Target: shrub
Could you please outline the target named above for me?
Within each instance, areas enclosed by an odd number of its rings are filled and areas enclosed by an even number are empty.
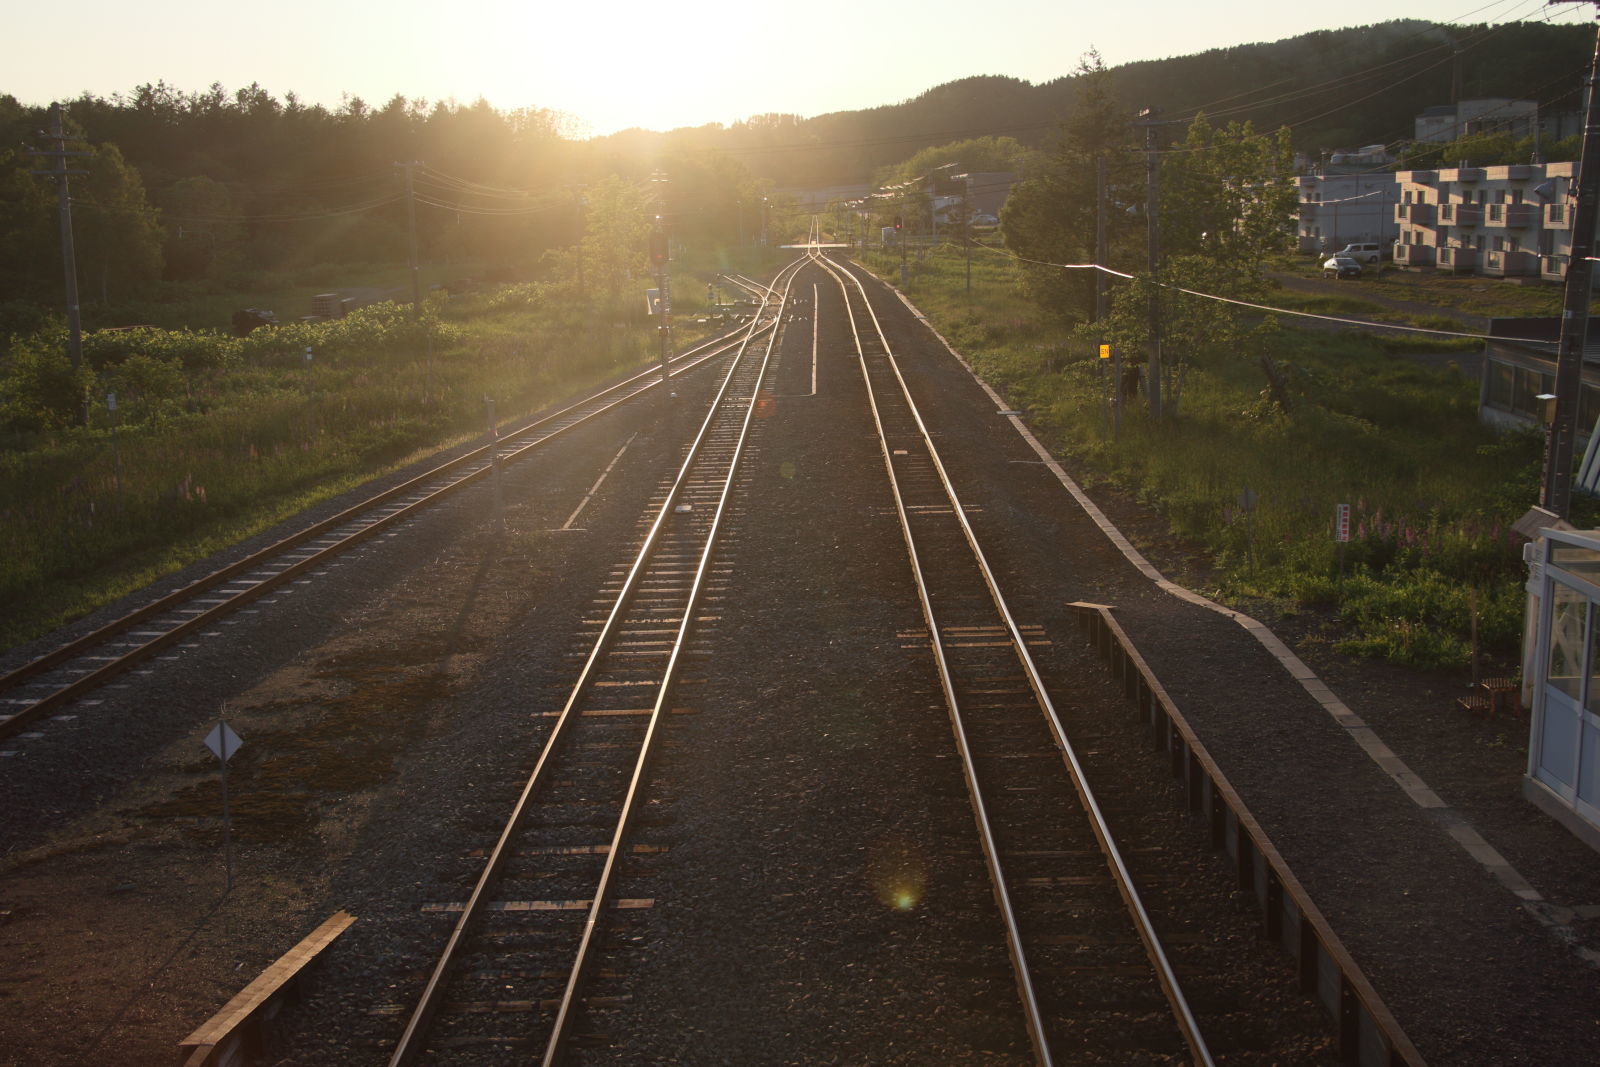
[[[122,361],[112,381],[119,399],[119,411],[127,424],[140,423],[155,427],[182,413],[187,392],[183,364],[176,358],[163,359],[136,353]]]
[[[238,345],[234,339],[213,331],[165,330],[155,327],[137,327],[129,329],[96,331],[84,337],[84,360],[92,366],[103,369],[120,365],[135,354],[161,361],[175,361],[188,371],[220,368],[237,355]]]
[[[13,349],[0,384],[0,422],[8,432],[25,433],[64,428],[78,421],[80,409],[93,384],[93,374],[85,367],[73,370],[66,350],[65,338],[52,332],[46,335],[36,335]]]

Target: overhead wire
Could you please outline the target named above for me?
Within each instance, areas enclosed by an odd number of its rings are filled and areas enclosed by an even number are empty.
[[[162,212],[162,221],[187,222],[214,222],[235,223],[258,222],[298,222],[343,217],[366,212],[405,200],[404,194],[397,193],[382,199],[340,209],[310,213],[288,214],[229,215],[182,215]]]
[[[1433,329],[1400,324],[1393,324],[1286,309],[1205,292],[1158,281],[1158,287],[1200,298],[1244,307],[1274,314],[1313,319],[1365,328],[1411,332],[1462,338],[1486,340],[1492,337],[1487,334]],[[1035,265],[1070,270],[1092,270],[1125,280],[1133,280],[1135,275],[1094,263],[1080,264],[1064,264],[1032,259],[1001,249],[979,243],[977,247],[1003,257]]]
[[[1214,118],[1292,101],[1298,98],[1335,89],[1343,85],[1385,73],[1394,68],[1407,66],[1416,62],[1419,57],[1411,53],[1363,69],[1342,74],[1330,79],[1286,93],[1219,111],[1214,110],[1217,106],[1262,90],[1252,89],[1184,110],[1188,114],[1206,113]],[[1419,40],[1432,35],[1442,26],[1458,25],[1477,12],[1505,3],[1527,5],[1530,10],[1543,6],[1545,0],[1492,0],[1494,1],[1443,24],[1431,23],[1424,29],[1393,42],[1387,47],[1403,47],[1407,41]],[[1463,42],[1446,39],[1427,49],[1444,48],[1456,49],[1463,46]],[[1488,38],[1480,35],[1464,47],[1475,47]],[[1496,31],[1517,22],[1509,20],[1498,27],[1491,27]]]

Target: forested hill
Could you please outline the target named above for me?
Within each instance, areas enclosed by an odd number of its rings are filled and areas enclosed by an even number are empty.
[[[1000,76],[971,77],[938,86],[902,103],[819,116],[761,115],[738,123],[578,140],[568,134],[563,116],[534,108],[505,113],[485,103],[432,102],[398,96],[376,107],[353,97],[334,110],[261,88],[183,90],[158,81],[106,98],[86,94],[65,104],[66,142],[83,177],[72,182],[73,219],[86,302],[106,307],[150,293],[155,281],[252,286],[257,274],[328,261],[405,262],[413,204],[422,255],[524,273],[548,249],[570,247],[585,224],[585,196],[599,204],[606,182],[652,187],[680,233],[734,240],[754,227],[767,188],[851,184],[952,142],[1051,145],[1084,79],[1067,70],[1043,85]],[[1451,101],[1457,78],[1461,97],[1529,97],[1553,111],[1573,111],[1592,46],[1591,28],[1534,23],[1465,27],[1399,21],[1121,66],[1110,71],[1109,90],[1129,118],[1146,106],[1173,120],[1204,112],[1214,125],[1251,119],[1259,130],[1289,125],[1295,147],[1307,153],[1404,140],[1421,109]],[[7,305],[53,297],[61,275],[55,193],[37,174],[46,107],[5,95],[0,83],[0,335]],[[968,166],[1007,170],[1002,161],[967,158]],[[649,179],[657,170],[672,176],[657,188]]]
[[[1271,43],[1250,44],[1180,57],[1138,62],[1113,68],[1115,92],[1130,112],[1153,106],[1165,117],[1187,118],[1202,110],[1215,123],[1250,120],[1260,129],[1289,125],[1297,148],[1308,152],[1409,139],[1415,115],[1425,107],[1450,103],[1458,64],[1461,98],[1504,97],[1536,99],[1545,110],[1570,111],[1579,108],[1581,80],[1593,50],[1594,30],[1587,26],[1532,23],[1460,27],[1408,20],[1308,34]],[[1008,134],[1029,145],[1047,144],[1071,106],[1077,79],[1069,72],[1042,85],[1000,76],[971,77],[941,85],[900,104],[813,117],[763,115],[742,123],[653,134],[628,133],[614,139],[638,151],[646,143],[683,143],[728,151],[745,158],[753,170],[791,184],[829,184],[867,178],[875,168],[903,160],[923,147],[990,134]]]

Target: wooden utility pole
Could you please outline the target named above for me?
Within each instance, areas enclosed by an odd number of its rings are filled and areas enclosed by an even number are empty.
[[[1147,270],[1150,289],[1148,298],[1147,389],[1151,417],[1160,417],[1163,411],[1162,392],[1160,293],[1158,281],[1159,257],[1159,238],[1158,221],[1159,193],[1158,189],[1159,167],[1156,130],[1160,124],[1154,108],[1145,108],[1140,113],[1141,121],[1134,125],[1144,127],[1146,133],[1147,193]]]
[[[1600,105],[1596,92],[1597,71],[1600,67],[1600,34],[1597,34],[1595,53],[1586,80],[1585,125],[1574,190],[1576,201],[1572,216],[1570,253],[1567,265],[1555,384],[1555,411],[1551,425],[1541,505],[1564,520],[1569,516],[1574,449],[1584,349],[1586,343],[1598,201],[1600,197]]]
[[[412,162],[394,164],[404,170],[408,210],[409,266],[412,286],[414,310],[420,315],[421,309],[418,244],[417,235],[413,170],[421,164],[413,160]]]
[[[69,177],[87,175],[87,170],[66,168],[67,158],[90,156],[88,151],[70,151],[65,148],[68,140],[81,140],[64,134],[61,108],[59,104],[52,104],[49,111],[50,129],[39,133],[52,144],[52,149],[28,151],[29,155],[49,158],[53,164],[52,169],[31,171],[32,175],[48,177],[54,181],[57,189],[60,236],[64,269],[69,332],[69,359],[74,372],[80,368],[82,360],[81,323],[70,203]]]
[[[1098,268],[1105,268],[1107,255],[1106,204],[1106,160],[1103,154],[1096,158],[1096,207],[1095,262]],[[1107,312],[1106,303],[1107,288],[1106,277],[1103,269],[1096,269],[1094,273],[1095,281],[1095,322],[1103,324]],[[1104,329],[1102,325],[1100,341],[1104,342]]]
[[[423,308],[420,287],[419,260],[413,170],[421,163],[413,161],[394,164],[404,170],[408,210],[409,266],[412,284],[414,321],[421,325],[423,318]],[[431,401],[432,387],[432,331],[429,325],[426,334],[426,377],[423,401],[425,406]]]

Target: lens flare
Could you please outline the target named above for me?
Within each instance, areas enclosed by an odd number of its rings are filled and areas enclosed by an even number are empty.
[[[913,911],[922,901],[927,883],[927,863],[921,852],[908,842],[897,838],[889,838],[874,845],[868,859],[867,876],[875,895],[885,906],[897,911]]]

